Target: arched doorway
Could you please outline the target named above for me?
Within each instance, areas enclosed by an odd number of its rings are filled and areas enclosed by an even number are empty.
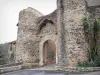
[[[50,40],[46,40],[48,41],[44,42],[43,47],[43,61],[44,65],[52,64],[56,63],[56,46],[54,42]]]

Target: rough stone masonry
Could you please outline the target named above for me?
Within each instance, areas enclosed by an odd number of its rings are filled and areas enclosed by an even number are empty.
[[[82,19],[85,15],[89,15],[91,18],[91,16],[93,13],[97,16],[93,16],[92,18],[96,17],[100,18],[100,13],[98,13],[100,8],[96,6],[89,6],[87,1],[83,0],[57,0],[57,9],[53,12],[48,15],[44,16],[43,14],[36,10],[30,7],[19,12],[18,31],[17,42],[16,46],[15,57],[16,63],[23,62],[24,65],[33,66],[35,65],[40,66],[51,64],[56,64],[57,66],[74,67],[80,62],[88,61],[88,51],[89,47],[87,42],[86,42],[83,25],[82,20]],[[89,11],[93,9],[97,10],[92,13],[92,12]],[[55,60],[55,62],[50,62],[50,61]],[[50,63],[48,63],[49,61]]]

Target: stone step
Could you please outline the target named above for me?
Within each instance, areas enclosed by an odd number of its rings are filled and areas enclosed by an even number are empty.
[[[22,69],[22,65],[18,65],[14,66],[4,67],[0,68],[0,74],[10,72],[17,71]]]

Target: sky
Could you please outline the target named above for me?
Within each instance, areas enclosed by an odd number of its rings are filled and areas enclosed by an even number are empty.
[[[0,0],[0,43],[10,42],[13,41],[17,39],[17,28],[16,24],[18,23],[19,13],[20,11],[26,8],[30,7],[34,8],[39,11],[43,14],[46,15],[52,12],[56,9],[56,0]]]

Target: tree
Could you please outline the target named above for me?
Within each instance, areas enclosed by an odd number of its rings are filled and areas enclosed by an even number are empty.
[[[0,65],[6,64],[5,63],[4,58],[4,54],[2,52],[2,46],[0,46]]]

